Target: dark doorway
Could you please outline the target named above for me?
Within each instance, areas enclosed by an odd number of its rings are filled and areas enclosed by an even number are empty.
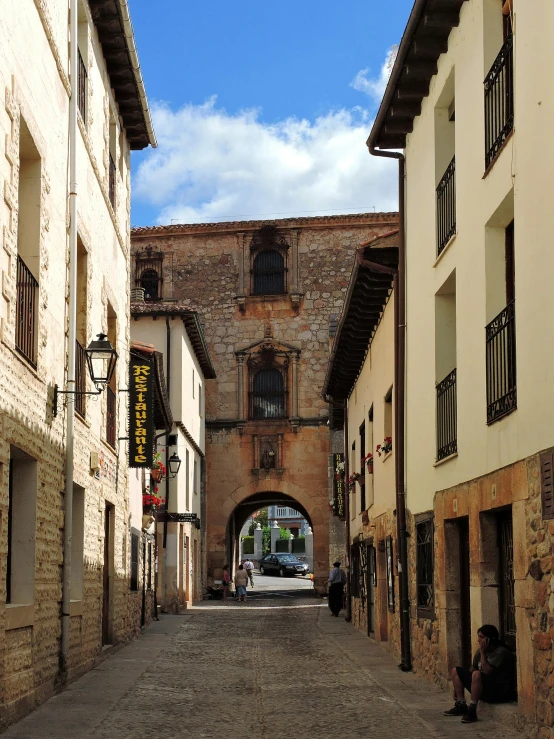
[[[375,636],[375,589],[377,584],[376,550],[372,543],[367,545],[367,566],[366,570],[367,582],[366,588],[367,598],[367,613],[368,635]]]
[[[457,519],[455,523],[458,529],[459,541],[459,577],[460,599],[460,636],[462,665],[470,665],[472,660],[471,618],[470,613],[470,554],[469,521],[468,516]]]
[[[499,576],[499,583],[500,633],[501,637],[508,647],[515,651],[516,647],[515,595],[513,548],[513,531],[512,514],[511,509],[498,514]]]
[[[113,506],[106,504],[104,522],[104,552],[103,575],[103,592],[102,615],[102,645],[111,644],[111,627],[110,618],[111,596],[111,579],[112,541],[112,516]]]

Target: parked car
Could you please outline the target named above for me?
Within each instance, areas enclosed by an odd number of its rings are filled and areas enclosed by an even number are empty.
[[[283,553],[285,554],[269,554],[261,558],[259,562],[259,568],[261,575],[268,574],[277,574],[282,577],[286,576],[305,575],[309,573],[309,567],[307,563],[300,561],[295,555]]]

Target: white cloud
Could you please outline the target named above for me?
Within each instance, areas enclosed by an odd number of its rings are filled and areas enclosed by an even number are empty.
[[[396,209],[396,168],[393,162],[369,156],[365,143],[372,123],[367,112],[360,108],[332,111],[312,121],[290,118],[270,124],[262,122],[258,110],[247,110],[233,115],[218,107],[214,96],[202,105],[186,105],[175,111],[164,103],[152,105],[159,148],[150,152],[138,168],[134,183],[134,197],[158,210],[157,222],[161,224],[199,222],[233,219],[285,217],[291,215],[321,215],[328,213],[391,210]]]
[[[359,71],[350,84],[353,88],[368,95],[375,103],[380,103],[386,88],[398,51],[398,46],[393,46],[388,52],[380,71],[379,77],[375,78],[369,78],[370,69],[366,68]]]

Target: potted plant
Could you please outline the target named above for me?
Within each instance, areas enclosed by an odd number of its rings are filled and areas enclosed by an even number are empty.
[[[355,472],[350,476],[350,477],[348,481],[348,488],[351,492],[352,491],[354,487],[356,482],[361,478],[361,473]]]
[[[364,464],[366,466],[369,473],[372,474],[373,472],[373,455],[372,453],[368,453],[361,461],[362,465],[363,468]]]
[[[376,450],[379,456],[385,455],[385,456],[392,452],[392,437],[386,436],[382,444],[377,445]]]
[[[154,460],[152,468],[150,473],[152,478],[155,482],[159,482],[163,477],[166,473],[166,468],[163,463],[160,452],[156,451],[154,454]],[[161,450],[164,452],[164,449]]]
[[[155,486],[152,491],[148,485],[144,491],[142,496],[143,508],[143,514],[152,514],[159,510],[165,503],[165,499],[160,497],[158,490],[158,486]]]

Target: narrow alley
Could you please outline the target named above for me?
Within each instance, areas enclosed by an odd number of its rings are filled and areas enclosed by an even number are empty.
[[[388,654],[341,619],[333,619],[324,601],[314,597],[301,580],[283,581],[276,578],[258,578],[246,604],[212,602],[190,609],[185,616],[162,616],[160,622],[150,625],[142,636],[118,652],[3,734],[4,739],[158,739],[210,739],[277,739],[285,736],[351,739],[363,735],[401,739],[423,739],[427,737],[459,737],[461,733],[489,739],[519,736],[506,728],[508,707],[500,707],[500,726],[484,708],[479,724],[461,727],[459,719],[443,717],[442,711],[449,706],[449,696],[415,675],[401,673]]]

